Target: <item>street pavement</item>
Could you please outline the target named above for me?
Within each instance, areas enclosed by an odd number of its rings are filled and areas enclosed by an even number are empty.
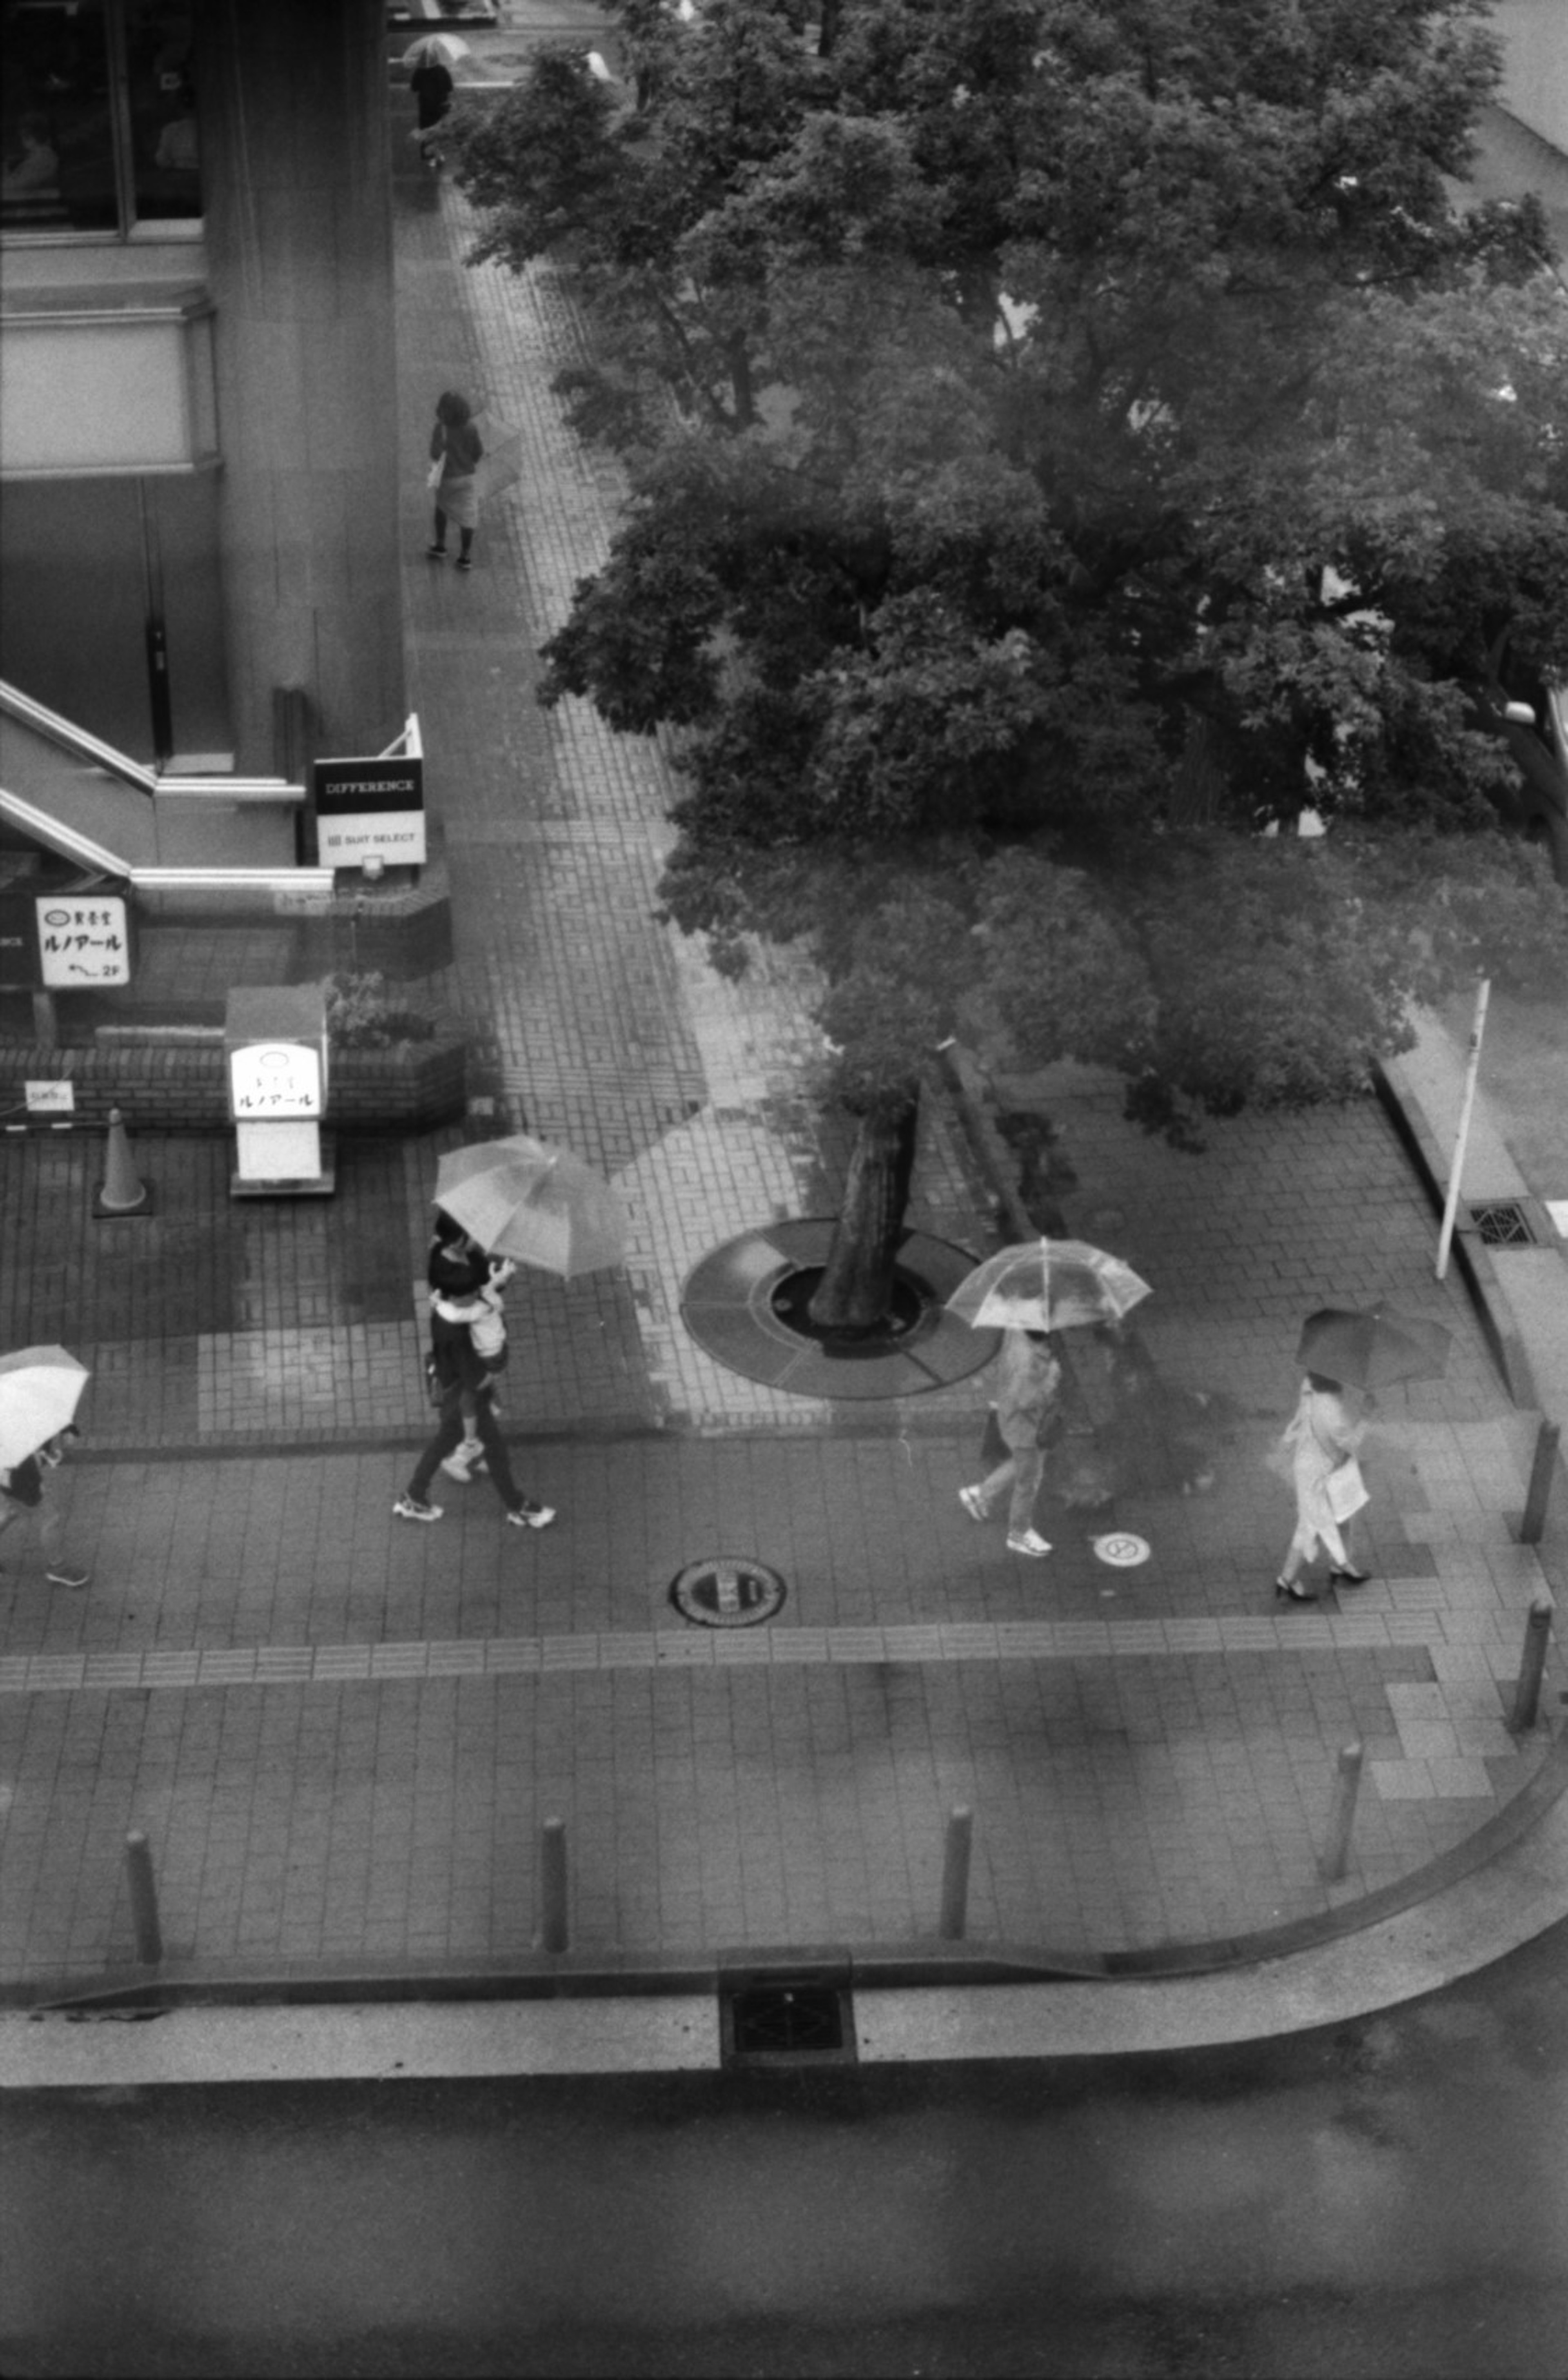
[[[78,1135],[18,1135],[5,1144],[0,1345],[60,1338],[93,1366],[82,1453],[62,1475],[71,1548],[93,1572],[86,1591],[51,1587],[19,1530],[1,1548],[0,1988],[30,2001],[127,1970],[135,1949],[122,1846],[130,1828],[150,1840],[166,1961],[222,1979],[538,1966],[540,1824],[565,1821],[574,1953],[675,1963],[728,1949],[931,1943],[950,1811],[974,1811],[968,1938],[1030,1959],[1160,1958],[1287,1925],[1321,1928],[1439,1886],[1541,1796],[1558,1748],[1563,1669],[1554,1642],[1538,1724],[1507,1726],[1530,1601],[1562,1582],[1568,1531],[1562,1484],[1540,1547],[1516,1541],[1539,1414],[1508,1398],[1462,1282],[1434,1279],[1430,1192],[1380,1104],[1216,1123],[1203,1156],[1178,1155],[1125,1124],[1113,1080],[1068,1067],[1050,1088],[1078,1187],[1064,1197],[1072,1228],[1122,1253],[1154,1286],[1137,1321],[1167,1379],[1215,1400],[1213,1488],[1120,1497],[1114,1524],[1151,1548],[1135,1569],[1102,1560],[1088,1515],[1042,1502],[1052,1559],[1026,1564],[956,1503],[975,1470],[989,1375],[900,1400],[798,1398],[731,1372],[686,1331],[680,1289],[698,1260],[743,1231],[834,1209],[845,1148],[811,1101],[810,969],[780,952],[732,984],[655,915],[676,777],[661,742],[614,736],[584,704],[539,710],[536,650],[608,547],[620,480],[565,429],[549,379],[580,350],[581,328],[553,276],[461,265],[474,225],[456,192],[400,164],[397,217],[409,686],[454,909],[457,964],[435,990],[470,1034],[474,1128],[520,1126],[568,1143],[615,1180],[634,1220],[626,1269],[566,1286],[530,1273],[513,1284],[505,1416],[523,1484],[561,1513],[545,1534],[508,1530],[489,1488],[439,1485],[443,1522],[411,1527],[391,1513],[429,1418],[420,1375],[423,1256],[437,1157],[465,1132],[341,1144],[335,1200],[231,1203],[224,1139],[137,1135],[132,1155],[158,1195],[151,1216],[93,1220],[101,1147]],[[1387,1394],[1368,1468],[1370,1585],[1294,1610],[1270,1593],[1291,1525],[1290,1496],[1261,1461],[1295,1399],[1294,1344],[1307,1310],[1382,1298],[1454,1332],[1445,1378]],[[426,562],[422,452],[436,395],[464,387],[523,432],[524,479],[482,521],[470,577]],[[952,1115],[933,1099],[924,1118],[911,1221],[978,1258],[994,1245],[991,1196]],[[768,1626],[721,1633],[687,1625],[668,1600],[674,1573],[705,1555],[772,1564],[789,1595]],[[1538,1250],[1525,1303],[1556,1315],[1531,1380],[1541,1407],[1568,1404],[1568,1271],[1560,1244]],[[1440,1140],[1464,1051],[1434,1030],[1397,1088]],[[1338,1753],[1357,1741],[1366,1761],[1345,1875],[1320,1871]]]

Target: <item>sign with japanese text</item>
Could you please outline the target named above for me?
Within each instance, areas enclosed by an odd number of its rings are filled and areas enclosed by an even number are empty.
[[[377,856],[386,865],[422,865],[428,857],[421,757],[407,754],[395,757],[321,759],[312,764],[311,782],[321,864],[334,867],[361,867],[367,857]]]
[[[36,897],[35,905],[42,984],[44,990],[122,986],[130,982],[130,959],[126,901],[118,896],[92,894],[54,894]]]
[[[229,1050],[231,1108],[236,1121],[260,1122],[319,1118],[323,1111],[322,1073],[320,1051],[304,1042],[258,1042]]]
[[[67,1078],[55,1080],[28,1080],[24,1082],[24,1099],[28,1113],[71,1113],[75,1112],[74,1084]]]

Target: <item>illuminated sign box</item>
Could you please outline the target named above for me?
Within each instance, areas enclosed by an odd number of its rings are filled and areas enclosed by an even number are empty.
[[[129,985],[133,963],[132,921],[129,902],[122,892],[8,892],[0,897],[0,988],[54,990],[93,990]]]
[[[322,1162],[321,1125],[328,1097],[328,1051],[324,995],[319,984],[299,986],[239,987],[227,994],[225,1038],[230,1116],[237,1127],[237,1170],[231,1182],[231,1194],[298,1191],[326,1192],[334,1188],[333,1167]]]
[[[424,864],[428,856],[421,756],[407,754],[369,759],[328,759],[312,763],[311,783],[321,865],[360,868],[368,858],[378,858],[386,866]]]

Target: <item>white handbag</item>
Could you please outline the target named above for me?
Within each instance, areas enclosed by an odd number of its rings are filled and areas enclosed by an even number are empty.
[[[1331,1473],[1326,1483],[1326,1493],[1330,1510],[1336,1523],[1344,1523],[1369,1501],[1369,1495],[1358,1462],[1351,1455]]]

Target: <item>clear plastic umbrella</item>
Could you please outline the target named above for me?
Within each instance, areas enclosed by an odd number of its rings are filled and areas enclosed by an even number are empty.
[[[620,1264],[625,1256],[626,1219],[622,1203],[607,1182],[570,1151],[523,1134],[452,1151],[439,1161],[434,1202],[491,1254],[506,1256],[568,1279]]]
[[[976,1329],[1022,1329],[1051,1331],[1119,1318],[1151,1293],[1150,1286],[1119,1258],[1076,1239],[1042,1239],[1004,1248],[969,1274],[947,1301],[947,1309]]]
[[[72,1421],[89,1376],[88,1368],[60,1345],[38,1345],[0,1357],[0,1465],[8,1468],[25,1460]]]
[[[401,63],[412,67],[429,60],[450,67],[472,55],[468,44],[456,35],[447,32],[439,32],[420,37],[402,54]]]

